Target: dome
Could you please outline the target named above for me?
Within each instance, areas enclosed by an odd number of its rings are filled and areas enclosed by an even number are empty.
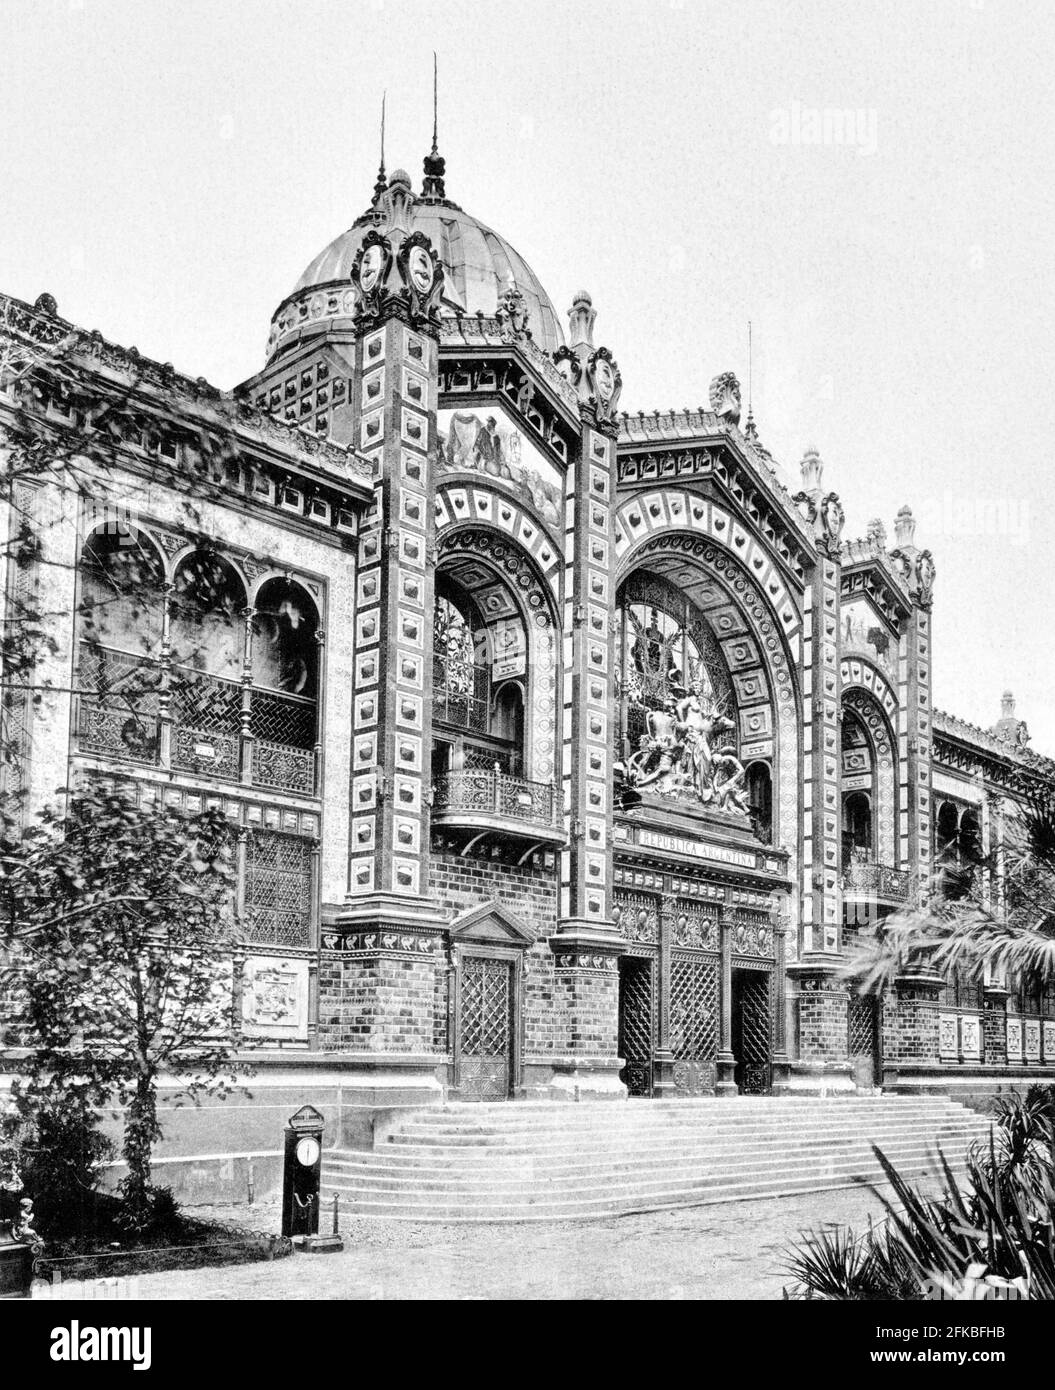
[[[527,326],[535,343],[548,354],[564,345],[564,335],[550,299],[528,264],[502,236],[446,199],[416,197],[411,204],[409,231],[422,231],[431,241],[444,266],[443,312],[494,316],[501,295],[515,284],[528,314]],[[360,218],[313,259],[297,282],[290,298],[316,287],[348,280],[365,234],[380,220],[373,210]],[[410,179],[399,171],[389,182]]]

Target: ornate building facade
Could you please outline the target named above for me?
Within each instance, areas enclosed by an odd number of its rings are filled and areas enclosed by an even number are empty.
[[[53,301],[3,300],[0,415],[12,430],[28,417],[93,478],[87,493],[48,472],[20,482],[19,514],[40,519],[37,562],[10,566],[7,600],[29,585],[60,619],[35,675],[45,698],[15,700],[28,815],[79,776],[130,781],[147,803],[222,808],[236,836],[242,952],[232,972],[232,1025],[257,1068],[254,1105],[192,1113],[169,1137],[172,1162],[272,1152],[283,1111],[310,1095],[350,1143],[364,1143],[394,1108],[455,1098],[612,1098],[887,1088],[982,1088],[1055,1068],[1055,999],[1024,997],[1005,982],[905,977],[882,1003],[856,997],[839,970],[847,948],[944,865],[999,847],[1029,786],[1055,784],[1055,764],[1033,753],[1010,700],[990,732],[932,709],[933,560],[903,506],[890,545],[880,522],[852,541],[816,450],[806,451],[794,485],[762,444],[730,372],[714,377],[705,408],[620,414],[620,368],[596,336],[591,297],[577,295],[565,331],[541,284],[511,245],[446,197],[443,161],[432,151],[419,195],[404,172],[379,178],[369,209],[316,258],[274,314],[263,370],[228,394],[62,320]],[[106,632],[85,633],[85,600],[109,605]],[[106,429],[107,467],[85,443]],[[984,889],[999,907],[999,874]]]

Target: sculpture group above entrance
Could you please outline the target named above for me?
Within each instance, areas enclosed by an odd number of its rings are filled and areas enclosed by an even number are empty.
[[[746,816],[749,810],[743,766],[736,753],[731,683],[712,633],[691,603],[659,577],[633,576],[624,588],[621,610],[622,639],[619,672],[622,756],[617,768],[624,805],[641,794]]]

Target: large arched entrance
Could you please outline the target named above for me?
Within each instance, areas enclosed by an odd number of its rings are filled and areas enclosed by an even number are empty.
[[[797,830],[794,799],[781,817],[781,776],[794,789],[797,737],[790,666],[771,620],[763,634],[751,602],[766,616],[755,590],[713,548],[668,537],[645,546],[617,589],[616,832],[617,916],[627,947],[620,961],[619,1020],[623,1078],[631,1094],[710,1094],[735,1090],[758,1093],[770,1090],[774,1057],[784,1058],[784,977],[776,946],[788,905],[788,854],[772,846],[785,825]],[[769,654],[780,652],[780,682]],[[786,691],[787,714],[781,714],[778,690]]]

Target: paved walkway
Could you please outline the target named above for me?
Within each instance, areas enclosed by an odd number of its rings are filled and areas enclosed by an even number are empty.
[[[502,1225],[442,1226],[359,1219],[343,1223],[347,1249],[339,1255],[296,1255],[278,1262],[139,1276],[139,1293],[143,1299],[346,1299],[350,1300],[509,1299],[779,1299],[789,1277],[780,1271],[782,1249],[801,1231],[829,1223],[849,1224],[857,1231],[882,1214],[880,1202],[867,1191],[853,1190],[732,1203],[587,1222]],[[277,1211],[266,1207],[253,1209],[252,1223],[264,1229],[277,1229]],[[212,1208],[209,1213],[245,1223],[246,1208]]]

